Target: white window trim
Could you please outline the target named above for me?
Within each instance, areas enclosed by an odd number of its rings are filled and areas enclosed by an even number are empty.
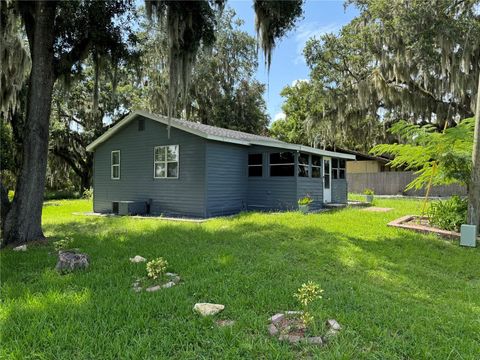
[[[179,178],[180,168],[179,153],[180,149],[179,145],[172,144],[174,145],[163,145],[155,146],[153,150],[153,175],[154,179],[177,179]],[[177,153],[177,160],[175,161],[167,161],[167,159],[166,148],[169,146],[176,146],[178,150]],[[168,163],[177,163],[177,176],[175,177],[169,177],[167,176],[168,172]],[[156,161],[155,157],[156,151],[157,148],[161,148],[164,147],[165,149],[165,161]],[[156,172],[155,171],[156,164],[158,164],[161,163],[165,164],[165,176],[161,177],[162,176],[156,176]]]
[[[121,174],[121,155],[120,150],[115,150],[111,151],[111,179],[114,180],[120,180]],[[113,155],[114,153],[118,153],[118,164],[113,164]],[[114,167],[117,167],[118,165],[118,177],[114,177],[113,175],[113,171]]]

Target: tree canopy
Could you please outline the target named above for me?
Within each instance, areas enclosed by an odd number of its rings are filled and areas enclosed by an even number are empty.
[[[320,135],[324,142],[366,150],[362,142],[367,138],[370,146],[388,139],[388,129],[392,123],[402,119],[419,124],[432,123],[440,130],[446,121],[452,127],[462,119],[473,116],[477,89],[477,80],[480,73],[480,17],[477,0],[455,1],[448,0],[412,2],[377,0],[354,0],[346,2],[346,6],[356,6],[360,14],[336,34],[328,34],[309,40],[304,50],[306,60],[311,69],[309,98],[312,102],[306,117],[309,121],[331,128],[332,132]],[[332,139],[331,133],[338,134]],[[310,126],[307,120],[305,127]]]

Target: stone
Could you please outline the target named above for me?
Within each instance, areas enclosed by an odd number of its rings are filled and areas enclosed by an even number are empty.
[[[273,336],[277,335],[279,331],[276,326],[272,323],[273,324],[269,324],[268,329],[270,335]]]
[[[229,327],[234,325],[236,321],[232,320],[224,319],[226,320],[217,320],[216,323],[218,326],[223,327]]]
[[[283,313],[278,313],[274,315],[269,319],[272,323],[277,323],[283,320],[285,316]]]
[[[24,245],[16,246],[18,247],[13,248],[13,251],[27,251],[27,246],[25,243]]]
[[[145,290],[148,292],[153,292],[157,291],[161,289],[161,286],[160,285],[156,285],[154,286],[149,287]]]
[[[316,337],[309,337],[306,339],[309,344],[319,345],[323,345],[324,343],[322,337],[318,336]]]
[[[341,328],[340,324],[334,319],[328,319],[326,323],[330,329],[337,331],[339,331]]]
[[[135,257],[131,258],[130,259],[131,262],[134,263],[146,262],[146,259],[144,257],[137,255]]]
[[[280,341],[287,341],[291,343],[297,343],[301,341],[302,337],[297,335],[280,335],[279,338]]]
[[[176,277],[179,276],[175,273],[168,272],[164,274],[167,276],[172,277]]]
[[[221,304],[205,303],[196,303],[194,306],[193,310],[203,316],[207,316],[214,315],[224,310],[225,306]]]
[[[162,288],[170,288],[176,285],[176,283],[172,281],[170,281],[162,285]]]
[[[59,251],[58,256],[58,261],[56,265],[56,271],[63,272],[74,271],[74,270],[87,268],[89,265],[89,259],[88,255],[82,253],[71,251]]]
[[[172,277],[171,282],[174,282],[172,283],[176,284],[180,283],[181,279],[179,276],[174,276],[176,277]]]

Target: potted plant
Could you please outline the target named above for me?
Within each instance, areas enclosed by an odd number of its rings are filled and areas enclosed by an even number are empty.
[[[299,211],[305,214],[309,212],[310,208],[310,205],[313,201],[313,199],[308,195],[304,197],[299,199],[298,202]]]
[[[371,203],[373,202],[374,196],[374,191],[372,189],[368,188],[366,188],[365,190],[364,188],[363,194],[365,195],[366,201],[366,202]]]

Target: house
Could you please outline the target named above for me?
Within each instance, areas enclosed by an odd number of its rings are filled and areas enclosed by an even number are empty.
[[[231,214],[250,209],[263,210],[279,210],[296,209],[298,199],[307,195],[313,198],[312,209],[319,209],[326,203],[347,203],[346,160],[355,159],[353,155],[321,150],[300,145],[286,143],[272,138],[210,126],[190,121],[175,119],[136,110],[128,115],[87,147],[88,151],[94,152],[93,197],[94,211],[101,213],[144,213],[203,218]]]

